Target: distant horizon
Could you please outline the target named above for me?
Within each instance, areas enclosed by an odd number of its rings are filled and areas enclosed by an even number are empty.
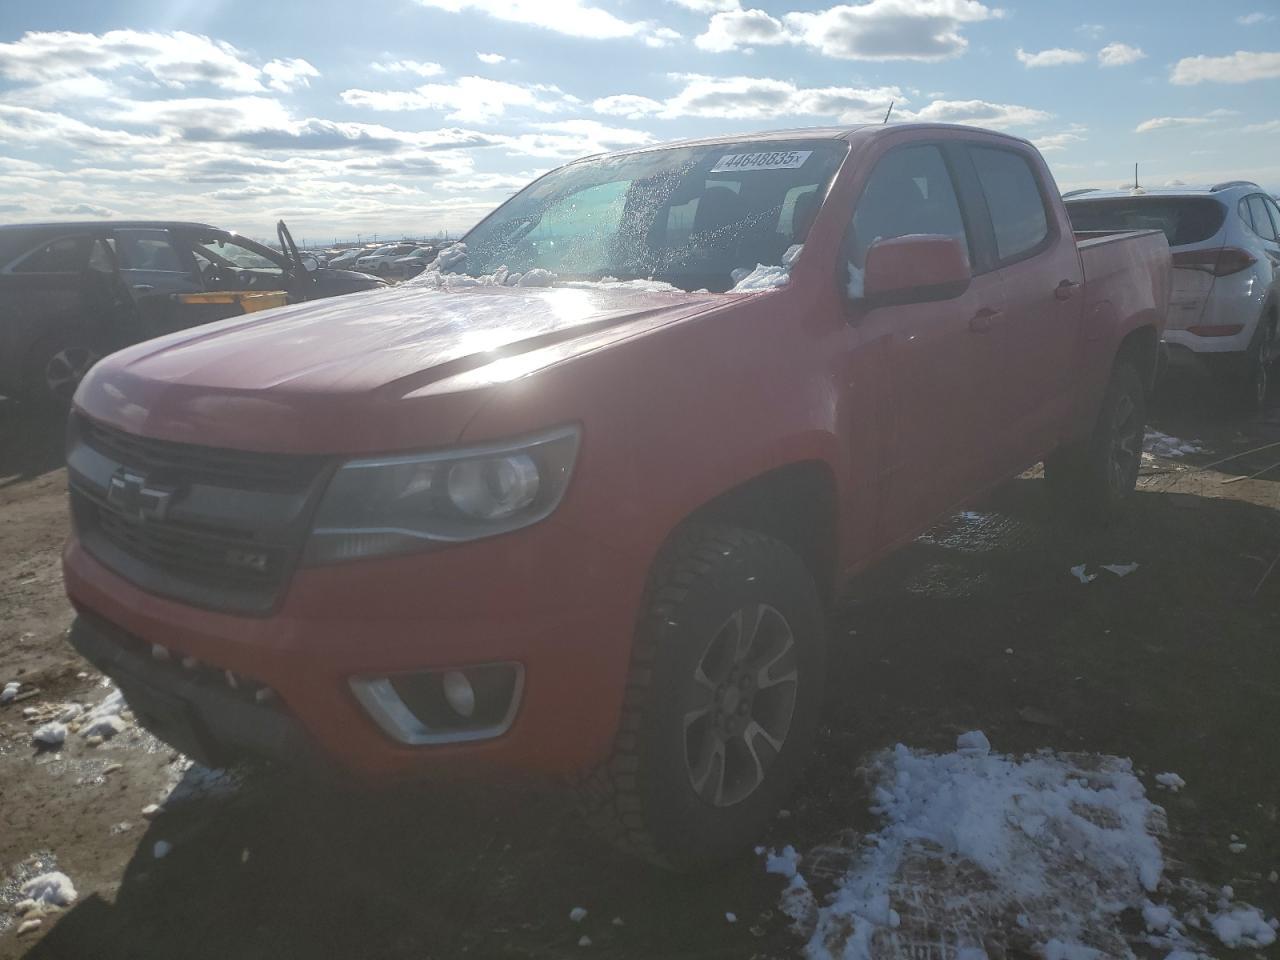
[[[540,173],[583,155],[692,137],[791,127],[869,122],[918,120],[974,123],[1028,138],[1043,151],[1061,190],[1127,184],[1138,161],[1144,186],[1249,179],[1280,193],[1280,11],[1256,0],[1225,0],[1206,13],[1203,4],[1085,0],[1067,7],[1019,0],[865,0],[824,7],[800,0],[754,7],[744,0],[387,0],[375,18],[317,0],[250,5],[246,0],[67,0],[55,5],[9,5],[0,15],[0,221],[148,218],[202,220],[251,236],[272,237],[278,218],[307,238],[460,234]]]

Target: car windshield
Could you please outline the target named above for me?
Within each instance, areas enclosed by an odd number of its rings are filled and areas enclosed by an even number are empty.
[[[1220,229],[1227,209],[1216,200],[1205,197],[1127,197],[1123,198],[1068,201],[1067,207],[1074,231],[1109,231],[1154,229],[1163,231],[1170,246],[1188,245],[1209,239]]]
[[[504,268],[514,273],[542,269],[568,280],[658,280],[683,289],[728,290],[733,284],[732,272],[781,263],[790,246],[802,243],[836,169],[847,150],[847,142],[790,140],[673,148],[583,161],[558,169],[525,188],[464,237],[466,257],[451,261],[449,269],[476,277],[491,275]]]

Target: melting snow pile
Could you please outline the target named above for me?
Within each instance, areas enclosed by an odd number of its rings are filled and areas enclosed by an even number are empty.
[[[1143,445],[1144,452],[1163,457],[1172,458],[1177,458],[1190,454],[1196,454],[1204,452],[1204,447],[1197,441],[1188,441],[1154,430],[1148,429],[1145,434]]]
[[[51,906],[58,907],[66,907],[75,901],[78,895],[72,882],[66,874],[59,872],[51,872],[34,877],[21,885],[21,893],[26,899],[22,905],[37,907]]]
[[[729,292],[748,292],[771,289],[788,283],[791,267],[802,251],[803,244],[792,244],[783,255],[781,265],[775,266],[768,266],[758,263],[754,269],[739,268],[732,271],[730,275],[735,284]]]
[[[107,739],[123,731],[128,724],[118,714],[127,707],[122,694],[118,689],[114,689],[110,694],[85,714],[81,720],[80,734],[86,738],[95,736]]]
[[[1148,800],[1129,760],[1106,756],[1061,755],[1045,751],[1019,758],[992,753],[985,736],[976,732],[959,737],[957,752],[937,755],[900,746],[876,755],[870,764],[875,812],[884,819],[883,828],[867,837],[825,905],[815,910],[802,862],[791,847],[767,857],[766,870],[788,877],[780,908],[803,925],[806,911],[814,931],[806,949],[811,960],[935,956],[949,960],[984,960],[993,945],[1006,953],[1078,960],[1134,956],[1121,924],[1122,911],[1142,913],[1148,929],[1143,942],[1162,950],[1199,952],[1172,908],[1157,902],[1165,863],[1157,837],[1164,829],[1164,812]],[[1214,932],[1225,945],[1266,945],[1276,934],[1257,909],[1220,899],[1217,913],[1202,907],[1187,922]]]
[[[426,269],[405,285],[418,285],[440,290],[450,291],[474,287],[549,287],[553,285],[577,288],[635,290],[647,292],[672,292],[679,288],[665,282],[641,279],[624,281],[613,277],[604,277],[598,281],[561,281],[556,273],[536,267],[523,273],[509,270],[505,265],[489,275],[473,276],[461,272],[467,253],[465,243],[456,243],[442,251]]]

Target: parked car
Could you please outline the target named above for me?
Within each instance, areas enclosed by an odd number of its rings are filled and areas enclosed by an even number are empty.
[[[352,272],[320,268],[314,258],[299,253],[282,221],[277,227],[284,254],[231,232],[199,223],[159,221],[99,222],[0,225],[0,392],[39,404],[68,404],[79,380],[98,359],[115,349],[166,333],[280,303],[323,298],[386,285],[380,279]]]
[[[1173,252],[1173,289],[1165,337],[1171,369],[1193,367],[1210,372],[1252,407],[1262,407],[1268,390],[1269,371],[1280,350],[1280,207],[1256,185],[1247,181],[1231,181],[1203,188],[1152,189],[1139,193],[1131,191],[1086,191],[1067,198],[1067,207],[1075,229],[1082,232],[1155,228],[1164,231]]]
[[[359,257],[356,262],[357,269],[384,277],[391,273],[393,260],[412,253],[419,247],[417,243],[396,243],[382,246]]]
[[[572,780],[592,822],[624,848],[672,868],[696,867],[739,851],[760,833],[797,779],[818,723],[827,646],[825,608],[848,578],[1043,457],[1050,485],[1095,517],[1112,517],[1134,491],[1168,288],[1169,246],[1158,230],[1076,241],[1046,164],[1028,141],[967,127],[908,124],[717,138],[580,160],[543,177],[498,208],[419,277],[378,297],[295,306],[124,351],[100,363],[79,387],[67,458],[74,531],[64,555],[65,584],[78,614],[70,642],[119,685],[140,721],[177,748],[214,764],[255,753],[297,764],[307,757],[363,778],[552,775]]]
[[[338,253],[330,259],[329,266],[336,267],[342,269],[354,269],[356,265],[356,261],[368,252],[368,248],[362,247],[358,247],[345,250]]]
[[[410,279],[423,271],[436,258],[437,250],[433,247],[420,247],[412,253],[392,260],[385,278],[401,280]]]

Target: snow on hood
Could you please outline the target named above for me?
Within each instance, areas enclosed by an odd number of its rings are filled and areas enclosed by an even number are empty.
[[[1046,750],[1019,758],[992,753],[986,737],[975,732],[960,736],[955,752],[938,755],[901,746],[874,756],[870,765],[874,804],[883,826],[856,846],[844,846],[846,869],[836,872],[835,890],[821,908],[804,873],[809,864],[791,848],[766,855],[766,870],[787,878],[779,907],[812,934],[805,951],[810,960],[857,960],[924,955],[986,960],[993,940],[1011,954],[1075,960],[1134,957],[1133,944],[1195,956],[1206,948],[1192,938],[1189,927],[1211,932],[1228,946],[1266,946],[1276,933],[1258,909],[1233,901],[1231,889],[1190,895],[1164,877],[1165,863],[1159,838],[1165,833],[1164,811],[1150,801],[1129,760],[1110,756],[1057,754]],[[1172,893],[1198,903],[1183,912],[1160,902]],[[1147,930],[1135,936],[1121,916],[1142,914]],[[833,848],[821,848],[813,854],[815,870]]]
[[[623,280],[607,276],[597,281],[561,280],[556,273],[542,268],[534,268],[525,272],[512,271],[504,265],[491,274],[472,276],[458,271],[467,257],[466,244],[459,242],[447,248],[421,273],[406,284],[451,291],[473,287],[495,286],[514,287],[543,287],[558,286],[581,289],[631,290],[647,292],[682,292],[670,283],[648,279]]]

